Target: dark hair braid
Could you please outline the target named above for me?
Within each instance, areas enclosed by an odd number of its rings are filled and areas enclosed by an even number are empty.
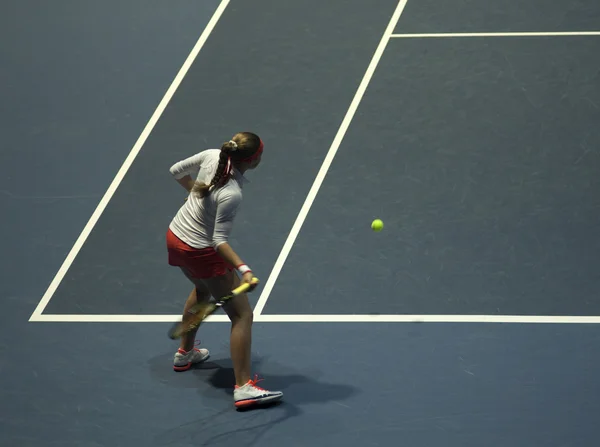
[[[222,146],[217,169],[208,188],[220,186],[225,183],[227,179],[225,177],[227,164],[232,150],[235,146],[229,142]]]
[[[222,144],[218,165],[215,173],[209,185],[200,182],[196,182],[191,192],[198,194],[202,198],[209,194],[213,187],[217,188],[224,185],[229,179],[229,175],[226,175],[226,170],[229,159],[233,164],[238,160],[242,160],[250,156],[256,152],[260,145],[260,138],[255,134],[248,132],[243,132],[235,135],[231,141]]]

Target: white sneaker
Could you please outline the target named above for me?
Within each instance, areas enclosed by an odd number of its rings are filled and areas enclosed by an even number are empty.
[[[178,372],[185,371],[191,368],[193,364],[197,364],[203,362],[209,358],[210,354],[208,350],[203,348],[194,348],[187,352],[180,348],[174,355],[174,370]]]
[[[279,400],[283,397],[283,393],[279,391],[269,391],[255,385],[260,381],[256,375],[254,380],[249,380],[245,385],[240,387],[236,385],[234,391],[234,403],[237,408],[242,408],[250,406],[274,402]]]

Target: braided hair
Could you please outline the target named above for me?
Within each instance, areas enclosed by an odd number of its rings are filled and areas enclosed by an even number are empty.
[[[222,145],[217,168],[215,173],[209,185],[202,182],[197,181],[191,191],[201,197],[205,197],[214,189],[224,186],[229,180],[232,174],[232,167],[239,163],[244,161],[251,157],[261,148],[262,144],[261,140],[256,134],[249,132],[242,132],[236,134],[230,141],[226,142]]]

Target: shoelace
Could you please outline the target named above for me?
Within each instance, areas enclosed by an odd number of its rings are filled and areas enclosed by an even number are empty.
[[[257,383],[264,380],[265,379],[260,378],[260,380],[258,374],[255,374],[254,380],[250,380],[249,383],[255,388],[262,391],[266,391],[265,389],[260,387],[256,386],[256,382]]]
[[[196,347],[198,346],[202,343],[201,342],[200,340],[196,340],[194,344],[194,346],[191,350],[186,352],[181,349],[179,349],[180,352],[184,354],[187,354],[192,351],[198,351],[200,350]]]

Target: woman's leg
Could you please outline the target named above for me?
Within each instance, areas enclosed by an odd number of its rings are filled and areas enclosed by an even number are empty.
[[[184,319],[190,314],[187,314],[190,308],[197,304],[197,303],[206,302],[210,299],[211,295],[207,287],[202,281],[197,279],[195,280],[186,274],[195,286],[190,293],[184,307],[182,319]],[[198,327],[193,330],[184,334],[181,339],[180,348],[185,351],[189,351],[193,348]]]
[[[243,293],[231,299],[223,306],[232,323],[230,338],[230,349],[234,370],[236,385],[234,391],[234,401],[236,408],[245,407],[277,401],[282,398],[283,393],[279,391],[269,391],[256,386],[257,381],[251,379],[251,349],[253,314],[247,295]],[[205,281],[212,295],[218,297],[226,295],[242,283],[236,274],[229,272],[228,273]]]
[[[195,363],[199,363],[206,360],[209,356],[209,351],[206,349],[198,349],[194,348],[196,334],[198,329],[196,329],[182,335],[180,346],[174,358],[174,369],[177,371],[184,371],[188,369]],[[194,278],[185,268],[180,268],[186,276],[195,286],[190,293],[185,303],[182,318],[184,320],[190,316],[188,312],[191,307],[200,302],[208,301],[211,295],[205,284],[199,279]]]
[[[237,296],[230,300],[224,305],[224,309],[231,321],[230,350],[234,371],[237,386],[243,386],[251,379],[251,351],[252,331],[253,313],[249,303],[246,293]],[[212,296],[219,297],[227,295],[240,285],[240,279],[232,272],[228,272],[224,275],[213,278],[204,280]]]

